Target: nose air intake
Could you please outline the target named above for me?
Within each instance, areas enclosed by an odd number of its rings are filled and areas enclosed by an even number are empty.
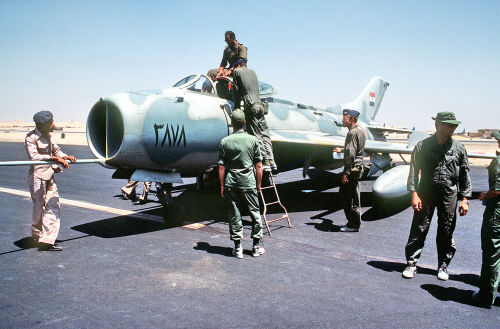
[[[122,144],[124,136],[124,125],[122,116],[119,109],[114,104],[103,101],[98,101],[90,111],[87,121],[87,136],[89,147],[94,155],[99,158],[113,158],[118,152]]]

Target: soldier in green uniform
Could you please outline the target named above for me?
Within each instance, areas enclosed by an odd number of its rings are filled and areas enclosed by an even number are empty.
[[[412,278],[416,272],[416,264],[421,254],[435,208],[437,208],[438,226],[436,240],[438,255],[438,280],[448,280],[447,268],[456,250],[453,235],[456,223],[457,200],[461,200],[458,207],[460,216],[466,215],[468,208],[468,199],[471,195],[471,184],[469,174],[469,165],[466,151],[463,145],[452,138],[453,132],[461,122],[456,120],[455,115],[451,112],[441,112],[432,118],[435,122],[436,131],[434,135],[419,142],[413,150],[407,188],[412,194],[411,206],[415,210],[409,236],[405,251],[408,266],[401,275],[405,278]]]
[[[247,132],[256,137],[259,141],[261,153],[263,161],[264,170],[277,170],[277,166],[274,159],[273,149],[268,126],[265,118],[265,114],[263,104],[260,99],[258,78],[254,71],[247,68],[245,60],[239,60],[234,64],[235,69],[233,73],[233,94],[234,108],[239,109],[241,105],[241,101],[243,101]]]
[[[493,160],[488,167],[489,189],[487,192],[482,192],[479,198],[486,206],[483,216],[483,222],[481,230],[482,260],[481,276],[479,284],[479,291],[472,294],[472,296],[475,302],[480,306],[490,308],[495,299],[500,279],[500,152],[497,150],[497,158]],[[500,149],[500,131],[496,131],[491,134],[497,141]]]
[[[357,119],[360,113],[354,110],[346,109],[343,112],[343,118],[342,120],[343,126],[349,129],[345,141],[344,149],[338,147],[334,148],[334,152],[339,153],[344,152],[344,168],[342,178],[342,183],[339,190],[339,193],[343,199],[343,204],[344,212],[348,221],[347,225],[340,227],[340,232],[359,232],[361,221],[360,190],[360,177],[354,177],[351,173],[353,168],[363,164],[363,156],[366,138],[364,132],[357,124]]]
[[[234,110],[231,116],[231,122],[234,129],[232,134],[222,139],[219,148],[219,177],[221,185],[221,195],[228,198],[229,208],[230,239],[234,241],[235,247],[232,253],[239,259],[243,258],[243,249],[241,242],[243,235],[243,228],[241,215],[241,211],[244,207],[248,209],[252,222],[252,231],[251,236],[253,240],[252,256],[257,257],[264,253],[264,248],[260,246],[260,241],[262,237],[262,223],[259,208],[258,191],[260,191],[262,178],[262,159],[257,138],[244,132],[243,127],[245,123],[245,114],[240,110]]]
[[[209,78],[214,80],[220,76],[227,76],[231,75],[234,68],[234,63],[240,59],[247,61],[247,47],[240,43],[236,40],[234,32],[230,31],[225,31],[225,41],[227,45],[224,49],[222,60],[219,69],[213,69],[208,71],[207,75]],[[227,68],[226,66],[229,64]]]

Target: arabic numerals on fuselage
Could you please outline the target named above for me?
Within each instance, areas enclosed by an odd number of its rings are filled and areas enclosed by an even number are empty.
[[[155,123],[153,127],[155,132],[155,148],[159,146],[162,147],[180,147],[181,145],[185,148],[187,143],[184,125],[183,123],[182,125],[170,123],[165,123],[159,124]],[[168,138],[168,144],[166,142]]]

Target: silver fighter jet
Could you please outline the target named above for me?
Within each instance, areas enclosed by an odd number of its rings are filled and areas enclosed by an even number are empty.
[[[233,108],[232,97],[232,82],[230,78],[221,78],[214,82],[205,75],[199,74],[188,76],[175,83],[171,88],[113,94],[102,98],[92,107],[87,120],[87,134],[88,144],[97,161],[106,167],[116,169],[113,178],[157,182],[157,196],[162,203],[169,204],[172,200],[170,192],[173,183],[182,183],[182,177],[200,177],[207,169],[217,164],[219,141],[232,133],[230,114]],[[325,108],[275,98],[277,90],[268,84],[259,81],[259,91],[261,98],[269,103],[269,113],[266,118],[270,131],[276,162],[281,172],[301,167],[305,176],[310,165],[322,169],[333,169],[341,167],[343,163],[342,154],[332,153],[334,147],[343,146],[347,130],[341,123],[343,109],[352,109],[360,112],[358,123],[367,136],[365,151],[372,164],[371,175],[384,168],[392,167],[389,154],[411,154],[414,145],[429,134],[412,130],[384,127],[374,121],[389,83],[378,77],[374,77],[363,90],[354,102]],[[376,194],[385,199],[397,198],[406,194],[406,182],[408,175],[408,166],[400,166],[383,174],[375,181],[373,189]],[[411,134],[408,145],[387,142],[384,132],[399,132]],[[495,158],[493,154],[469,154],[470,157]]]

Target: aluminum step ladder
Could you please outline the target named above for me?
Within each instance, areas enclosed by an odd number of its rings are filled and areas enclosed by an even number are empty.
[[[288,225],[290,228],[292,227],[290,221],[289,216],[286,209],[282,204],[279,197],[278,191],[277,191],[272,172],[265,171],[263,175],[263,179],[266,178],[267,180],[267,175],[269,175],[269,181],[270,185],[265,187],[261,187],[260,195],[263,203],[264,208],[262,216],[264,220],[266,227],[270,236],[272,236],[271,231],[268,224],[282,219],[287,219]],[[267,207],[274,204],[278,204],[284,210],[284,215],[278,218],[268,221],[266,215],[267,211]],[[273,189],[277,200],[273,202],[266,203],[264,196],[263,191],[267,189]]]

